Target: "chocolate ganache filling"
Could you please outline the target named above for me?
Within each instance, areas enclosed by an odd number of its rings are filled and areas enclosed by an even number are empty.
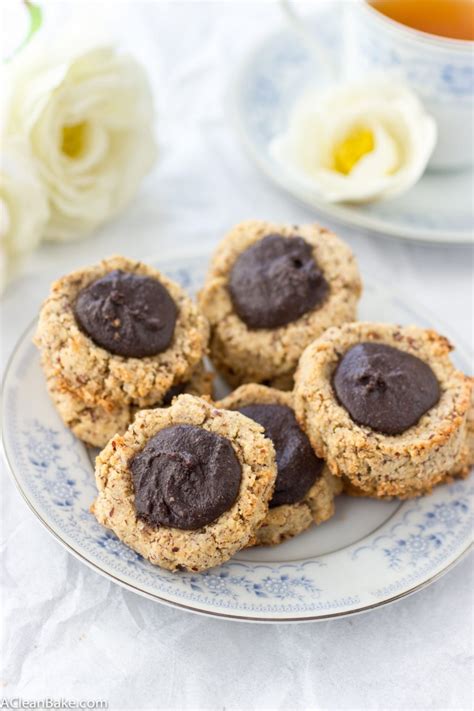
[[[184,393],[190,382],[183,382],[172,386],[165,394],[161,402],[157,407],[161,406],[164,407],[171,405],[173,399],[179,395]]]
[[[198,529],[215,520],[232,507],[238,495],[242,475],[240,463],[229,440],[222,436],[192,425],[173,425],[162,430],[149,440],[143,449],[131,459],[129,464],[133,479],[135,495],[136,515],[150,525],[172,527],[188,530]]]
[[[113,354],[137,358],[155,355],[165,350],[172,341],[178,311],[176,305],[166,288],[156,279],[118,270],[114,270],[85,287],[77,296],[74,306],[74,315],[81,329],[97,344]]]
[[[307,437],[298,425],[293,410],[287,406],[278,404],[251,404],[238,409],[242,414],[264,426],[266,436],[272,440],[276,452],[277,474],[274,493],[269,505],[271,508],[285,504],[292,504],[300,502],[315,482],[321,475],[324,462],[315,455]]]
[[[337,399],[357,424],[367,426],[376,431],[388,435],[397,435],[401,434],[417,423],[423,415],[439,401],[440,391],[438,381],[431,368],[423,361],[417,357],[388,345],[370,342],[364,342],[350,348],[341,359],[334,374],[333,386]]]
[[[277,234],[271,234],[260,240],[244,251],[237,259],[231,271],[229,281],[229,290],[234,307],[238,315],[250,329],[277,328],[297,320],[304,314],[321,305],[330,290],[328,284],[315,261],[311,247],[303,238],[297,236],[288,238]]]

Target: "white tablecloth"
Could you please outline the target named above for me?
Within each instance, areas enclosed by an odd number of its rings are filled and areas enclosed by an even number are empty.
[[[67,554],[38,523],[2,471],[2,607],[3,619],[1,692],[5,697],[107,699],[111,708],[212,709],[469,709],[472,705],[472,556],[427,590],[370,614],[335,621],[297,625],[251,625],[202,617],[147,601],[110,583]],[[274,3],[137,2],[108,5],[111,24],[124,41],[147,65],[155,91],[161,152],[159,162],[129,210],[90,239],[74,244],[42,246],[7,291],[3,301],[1,350],[3,363],[24,328],[35,314],[52,278],[114,252],[135,257],[168,256],[177,251],[210,250],[233,223],[252,217],[297,223],[316,217],[268,183],[248,161],[229,125],[225,99],[232,73],[251,46],[282,19]],[[425,247],[375,237],[331,224],[348,240],[357,255],[363,273],[375,276],[429,309],[457,331],[465,342],[472,342],[472,252],[466,248]],[[95,13],[103,3],[92,3],[91,19]],[[50,8],[51,19],[59,7]]]

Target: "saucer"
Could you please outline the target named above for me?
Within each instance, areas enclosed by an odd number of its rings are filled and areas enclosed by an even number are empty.
[[[246,60],[235,79],[230,94],[231,118],[246,150],[264,174],[278,186],[320,214],[344,223],[379,234],[423,242],[443,244],[468,244],[473,242],[474,211],[473,206],[474,172],[470,170],[455,172],[427,171],[415,186],[402,195],[389,200],[363,205],[332,204],[308,195],[301,186],[294,184],[271,155],[269,150],[272,140],[285,129],[293,106],[303,92],[309,88],[327,87],[323,72],[318,73],[318,68],[309,48],[305,47],[300,35],[288,26],[264,39]],[[325,11],[309,21],[316,40],[336,60],[342,50],[341,26],[337,14]]]

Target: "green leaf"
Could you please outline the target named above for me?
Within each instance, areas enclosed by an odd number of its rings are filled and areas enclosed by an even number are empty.
[[[31,38],[42,25],[42,11],[40,6],[34,4],[29,0],[25,0],[25,4],[29,13],[30,19],[30,26],[28,34],[25,39],[24,44],[28,42]]]
[[[26,35],[22,42],[6,60],[9,61],[28,44],[34,35],[41,27],[43,18],[41,7],[28,0],[23,1],[29,16],[29,27]]]

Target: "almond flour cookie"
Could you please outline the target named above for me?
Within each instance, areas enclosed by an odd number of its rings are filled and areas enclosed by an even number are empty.
[[[393,496],[407,498],[429,492],[433,486],[444,481],[458,470],[465,471],[467,451],[467,422],[472,386],[471,379],[455,369],[448,356],[453,347],[445,338],[432,331],[411,326],[407,327],[375,323],[353,323],[330,329],[306,349],[302,356],[295,378],[295,412],[318,455],[324,457],[333,475],[346,477],[349,492],[378,497]]]
[[[94,447],[102,448],[114,435],[123,433],[133,419],[137,411],[137,406],[131,403],[109,409],[99,405],[86,405],[69,387],[67,382],[58,375],[47,375],[47,384],[48,391],[63,421],[79,439]],[[200,363],[187,382],[173,386],[168,392],[160,403],[155,403],[154,407],[165,407],[171,404],[172,398],[184,392],[200,396],[211,396],[213,375],[204,369],[204,365]],[[44,368],[46,375],[49,369]]]
[[[294,370],[304,348],[330,326],[354,320],[356,316],[356,307],[361,291],[361,283],[355,259],[349,247],[334,234],[316,225],[284,226],[254,220],[239,224],[227,235],[216,250],[205,285],[199,297],[201,306],[211,325],[211,357],[216,366],[233,386],[249,382],[272,384],[291,389]]]
[[[471,378],[472,391],[471,392],[471,403],[468,411],[467,418],[466,446],[466,463],[465,467],[468,471],[474,464],[474,378]]]
[[[457,479],[465,479],[470,473],[474,464],[474,387],[472,390],[471,405],[468,411],[467,418],[466,436],[464,444],[457,459],[452,468],[437,484],[447,484],[451,483]],[[344,493],[352,496],[391,499],[391,496],[377,496],[376,489],[368,490],[362,490],[355,486],[345,477],[343,477],[343,483]],[[471,378],[471,384],[473,379]]]
[[[96,477],[98,495],[91,509],[100,523],[113,530],[122,541],[153,563],[170,570],[185,570],[200,571],[222,563],[247,544],[266,515],[276,476],[275,454],[271,441],[264,436],[262,427],[239,413],[217,409],[205,400],[187,394],[176,397],[170,408],[140,411],[123,436],[114,437],[96,459]]]
[[[41,310],[35,341],[41,352],[42,362],[49,377],[54,376],[87,407],[101,407],[108,411],[128,405],[147,407],[161,401],[170,388],[188,380],[205,353],[208,339],[208,325],[198,308],[178,285],[150,266],[118,256],[107,259],[94,266],[78,270],[56,281]]]
[[[277,544],[302,532],[313,523],[319,524],[328,519],[334,514],[334,496],[342,490],[342,484],[340,480],[332,476],[322,460],[316,457],[306,436],[296,422],[293,410],[293,394],[255,384],[247,384],[240,387],[215,405],[228,410],[236,410],[260,423],[265,428],[266,436],[272,440],[275,448],[277,465],[277,476],[274,493],[269,505],[269,511],[260,527],[256,532],[253,545]]]

